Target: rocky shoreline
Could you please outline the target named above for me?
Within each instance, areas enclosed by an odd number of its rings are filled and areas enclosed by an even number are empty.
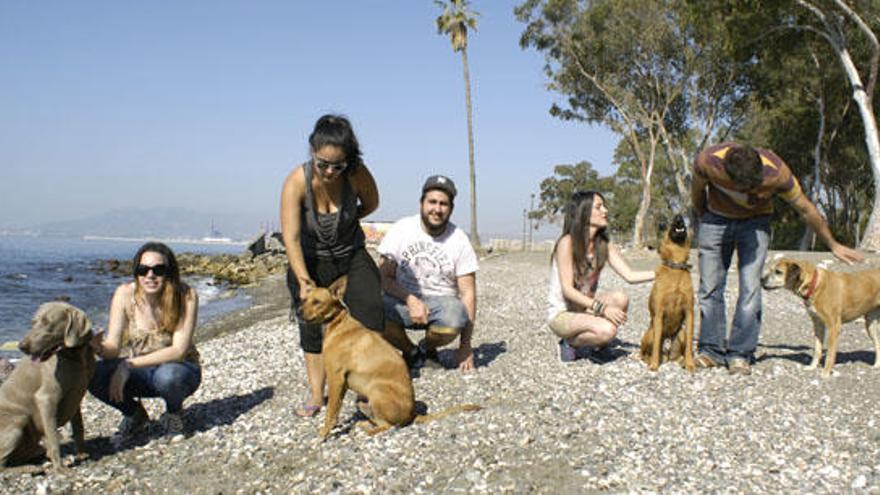
[[[880,370],[870,368],[874,355],[861,321],[844,325],[835,377],[822,381],[818,372],[803,370],[811,349],[811,323],[799,300],[787,291],[764,292],[764,322],[757,362],[750,377],[730,376],[722,368],[690,374],[673,364],[651,374],[643,363],[631,357],[648,322],[647,305],[650,284],[628,286],[609,270],[601,282],[601,289],[624,288],[631,297],[630,321],[621,330],[617,358],[601,365],[590,361],[559,362],[557,343],[544,324],[548,253],[508,253],[483,259],[478,277],[479,310],[474,339],[478,369],[471,373],[426,367],[414,382],[417,398],[431,411],[466,402],[480,403],[485,409],[396,430],[371,438],[353,426],[354,396],[347,396],[339,427],[325,443],[316,435],[324,412],[312,419],[298,419],[292,411],[307,395],[297,330],[287,317],[287,295],[282,275],[271,275],[253,288],[255,306],[199,330],[199,347],[204,365],[202,386],[185,405],[190,437],[171,444],[160,438],[158,424],[134,444],[117,449],[109,441],[120,415],[88,396],[84,403],[86,438],[94,456],[63,473],[25,474],[0,471],[0,482],[7,493],[181,493],[443,493],[506,492],[517,493],[646,492],[741,492],[880,493],[880,433],[876,411],[880,390]],[[654,253],[631,252],[624,255],[643,268],[657,265]],[[149,400],[146,407],[154,420],[163,412],[160,401]],[[729,278],[728,305],[733,308],[736,279]],[[65,428],[64,454],[73,454]],[[803,257],[830,258],[830,254],[800,253]],[[448,349],[440,357],[451,359]]]

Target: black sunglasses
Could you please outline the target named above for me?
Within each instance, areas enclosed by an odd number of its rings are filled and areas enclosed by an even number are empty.
[[[159,264],[151,266],[148,265],[138,264],[135,270],[136,276],[146,276],[151,270],[155,277],[163,277],[167,274],[168,270],[167,266],[164,264]]]
[[[349,164],[345,161],[337,162],[329,162],[325,161],[315,158],[313,161],[316,167],[322,171],[326,170],[328,168],[332,168],[333,171],[338,172],[345,170]]]

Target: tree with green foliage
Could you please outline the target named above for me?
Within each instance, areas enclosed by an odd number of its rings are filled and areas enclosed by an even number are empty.
[[[546,55],[545,71],[550,80],[549,89],[566,96],[566,105],[553,105],[551,114],[563,119],[604,124],[621,136],[638,164],[641,198],[633,226],[632,243],[640,245],[651,202],[656,161],[661,154],[672,167],[676,186],[676,195],[683,200],[688,197],[691,157],[699,142],[704,142],[730,121],[739,99],[737,73],[721,70],[715,63],[718,55],[696,39],[681,2],[673,0],[596,0],[589,2],[574,0],[527,0],[516,9],[517,18],[527,25],[520,42],[523,48],[532,47]]]
[[[436,20],[436,26],[439,34],[449,36],[453,51],[461,53],[465,87],[465,96],[467,119],[470,191],[470,214],[471,218],[470,227],[470,239],[472,244],[479,247],[481,244],[478,232],[477,221],[476,180],[474,153],[473,118],[471,95],[471,87],[467,52],[468,36],[468,29],[476,30],[477,23],[476,18],[480,13],[470,10],[469,0],[451,0],[445,1],[435,0],[435,3],[444,11]]]
[[[540,202],[538,208],[530,213],[530,217],[538,221],[551,222],[558,222],[564,208],[574,192],[589,190],[606,191],[611,182],[610,178],[601,178],[597,171],[593,169],[592,164],[586,161],[582,161],[574,165],[562,164],[554,166],[554,175],[543,180],[540,185]]]

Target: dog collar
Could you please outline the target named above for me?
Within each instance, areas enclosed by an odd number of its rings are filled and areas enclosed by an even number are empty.
[[[673,269],[684,270],[689,272],[692,267],[692,265],[685,263],[680,263],[663,260],[662,264]]]
[[[818,281],[819,277],[819,271],[817,268],[814,272],[807,290],[806,293],[800,294],[806,301],[812,296],[817,286]]]

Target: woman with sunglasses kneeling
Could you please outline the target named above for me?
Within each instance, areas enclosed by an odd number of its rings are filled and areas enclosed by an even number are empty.
[[[93,342],[97,354],[101,357],[89,388],[94,397],[122,412],[124,416],[114,437],[115,442],[124,442],[139,432],[149,421],[148,415],[138,398],[163,398],[166,405],[166,411],[160,419],[167,435],[174,440],[182,439],[185,431],[181,413],[184,399],[195,392],[201,381],[199,355],[193,343],[198,307],[198,297],[196,291],[181,281],[178,264],[172,251],[164,243],[148,242],[139,249],[133,259],[133,281],[122,284],[116,289],[111,304],[107,332],[103,338],[98,334]]]
[[[286,178],[282,191],[280,215],[283,239],[289,264],[287,280],[292,302],[291,320],[297,319],[309,388],[309,397],[295,413],[302,417],[312,417],[322,408],[325,380],[322,356],[322,330],[320,324],[309,324],[303,320],[300,311],[306,293],[314,286],[328,287],[337,277],[348,276],[347,289],[343,299],[353,316],[368,328],[381,333],[384,328],[384,311],[379,270],[365,247],[365,236],[358,221],[378,208],[379,197],[375,181],[362,160],[359,145],[348,119],[337,115],[324,115],[317,122],[309,139],[310,160],[294,168]]]

